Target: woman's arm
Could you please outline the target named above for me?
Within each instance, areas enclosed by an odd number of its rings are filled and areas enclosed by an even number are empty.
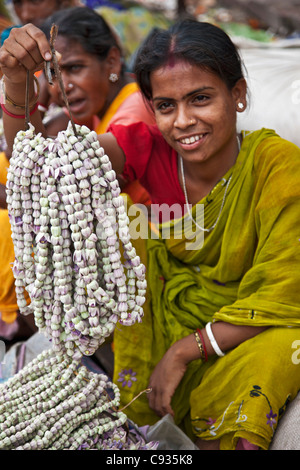
[[[43,32],[32,24],[28,24],[23,27],[13,29],[8,39],[6,39],[0,50],[0,65],[4,78],[4,84],[7,97],[3,112],[3,119],[4,129],[7,145],[7,155],[9,159],[13,149],[14,139],[18,131],[24,129],[24,124],[25,120],[17,117],[25,114],[25,110],[12,104],[11,101],[24,106],[25,101],[27,69],[30,71],[29,96],[29,100],[32,104],[36,99],[36,92],[34,86],[34,72],[40,69],[44,66],[44,62],[51,60],[51,53],[49,44],[46,37]],[[125,160],[124,154],[118,145],[115,138],[111,133],[100,137],[100,143],[105,150],[111,161],[114,169],[117,173],[121,173],[123,169]],[[47,132],[42,122],[41,116],[38,110],[30,115],[30,120],[35,129],[36,133],[40,132],[46,136]]]
[[[148,396],[150,406],[159,416],[163,416],[168,413],[174,415],[171,405],[171,400],[175,391],[186,371],[188,363],[201,357],[200,350],[194,334],[191,334],[179,340],[171,346],[157,365],[152,374],[149,383],[149,387],[152,391]],[[245,341],[255,336],[266,329],[265,327],[240,326],[222,322],[218,322],[212,325],[212,330],[219,347],[224,353]],[[205,327],[200,331],[208,357],[216,354],[209,339]]]
[[[30,73],[29,92],[29,102],[34,103],[36,96],[36,92],[34,88],[34,72],[42,68],[45,60],[47,61],[51,60],[50,46],[43,32],[31,24],[28,24],[23,27],[13,29],[0,50],[0,64],[3,75],[3,81],[5,89],[6,98],[3,111],[3,121],[6,140],[8,148],[7,151],[8,157],[11,153],[15,136],[19,130],[24,129],[24,119],[13,117],[25,114],[25,109],[14,104],[21,106],[25,106],[26,83],[27,69]],[[36,131],[45,134],[45,131],[40,114],[37,110],[31,116],[31,122],[35,127]]]

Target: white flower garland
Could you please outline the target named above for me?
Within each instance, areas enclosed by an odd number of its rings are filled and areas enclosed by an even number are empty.
[[[76,136],[71,122],[66,131],[61,131],[55,139],[43,138],[41,134],[36,135],[31,123],[27,131],[19,131],[16,137],[7,178],[7,201],[15,253],[14,272],[17,301],[21,314],[33,313],[36,325],[52,342],[52,349],[43,353],[0,387],[0,449],[78,449],[85,448],[112,449],[156,448],[156,443],[146,444],[141,437],[134,438],[124,426],[127,416],[117,409],[119,402],[119,390],[105,375],[89,372],[81,363],[82,355],[92,355],[113,331],[117,322],[128,326],[142,319],[146,290],[145,268],[130,241],[129,221],[116,176],[109,159],[99,144],[97,134],[84,126],[76,126]],[[31,303],[27,305],[25,290],[29,293]],[[119,245],[123,247],[123,263]],[[110,398],[111,391],[115,398]]]
[[[146,443],[142,436],[129,430],[126,423],[127,419],[126,415],[117,409],[119,402],[119,390],[117,386],[109,381],[107,375],[91,373],[85,366],[79,366],[77,361],[71,361],[67,358],[63,360],[51,350],[47,350],[32,361],[0,388],[0,450],[39,450],[46,449],[50,450],[113,449],[157,449],[157,443],[153,442]],[[110,398],[113,393],[115,398]]]
[[[38,328],[51,338],[56,353],[67,354],[73,358],[79,358],[83,355],[92,355],[95,351],[113,331],[117,322],[128,325],[142,320],[146,289],[145,270],[130,240],[128,219],[117,179],[108,157],[100,146],[96,133],[83,126],[77,126],[78,137],[74,135],[72,126],[59,133],[56,139],[45,139],[40,135],[34,135],[34,129],[31,124],[28,131],[21,131],[17,134],[7,178],[7,202],[15,251],[14,271],[18,305],[21,313],[26,314],[33,311]],[[29,293],[31,304],[27,305],[24,294],[24,288]],[[121,258],[119,242],[123,244],[124,267]]]

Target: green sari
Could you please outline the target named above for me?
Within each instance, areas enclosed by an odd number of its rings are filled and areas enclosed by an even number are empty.
[[[300,387],[300,368],[294,354],[295,341],[300,340],[300,234],[299,218],[300,210],[300,151],[298,147],[282,139],[269,129],[244,134],[242,146],[235,164],[209,194],[198,203],[204,206],[205,227],[211,227],[217,219],[224,195],[224,187],[231,176],[221,217],[213,231],[205,233],[203,244],[199,242],[199,249],[190,249],[187,244],[193,236],[185,230],[181,237],[178,232],[184,225],[180,219],[161,225],[160,234],[168,227],[171,236],[157,239],[150,235],[147,240],[136,240],[136,248],[147,268],[148,292],[143,322],[129,327],[118,325],[114,336],[115,364],[114,381],[120,386],[122,405],[126,405],[142,391],[147,388],[151,372],[171,344],[211,321],[223,321],[238,325],[271,326],[266,331],[246,341],[222,357],[212,356],[206,363],[199,360],[191,362],[172,399],[175,421],[192,438],[221,439],[221,449],[234,449],[238,439],[242,437],[264,449],[268,448],[280,417],[289,401],[295,397]],[[149,407],[145,392],[126,408],[127,415],[139,425],[154,424],[159,418]],[[197,205],[192,208],[195,218]]]

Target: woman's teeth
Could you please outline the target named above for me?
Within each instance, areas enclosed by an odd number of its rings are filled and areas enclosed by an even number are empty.
[[[203,136],[203,134],[199,135],[196,135],[189,138],[185,138],[180,140],[181,143],[184,144],[191,144],[195,142],[200,140]]]

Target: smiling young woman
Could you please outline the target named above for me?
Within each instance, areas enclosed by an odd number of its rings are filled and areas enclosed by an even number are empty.
[[[246,85],[238,52],[229,37],[219,28],[210,24],[186,20],[175,25],[168,31],[154,30],[141,47],[136,59],[135,70],[139,86],[155,112],[156,127],[140,122],[125,126],[113,124],[99,138],[117,172],[121,171],[128,180],[140,179],[157,207],[181,207],[182,215],[172,219],[171,210],[158,226],[159,235],[136,241],[137,251],[147,266],[148,294],[143,322],[129,327],[119,325],[114,334],[115,356],[114,380],[121,385],[122,404],[126,405],[142,391],[150,387],[153,392],[140,396],[125,411],[138,425],[151,424],[167,413],[173,415],[176,423],[202,448],[229,449],[268,449],[278,421],[288,402],[295,397],[300,387],[300,370],[291,360],[292,342],[299,339],[300,263],[298,215],[300,210],[300,149],[281,138],[272,130],[264,129],[236,135],[236,113],[246,109]],[[9,97],[18,103],[25,88],[25,69],[34,70],[48,59],[49,46],[45,36],[31,26],[17,32],[0,51],[0,61]],[[21,128],[20,119],[4,114],[4,124],[8,144],[12,147],[15,133]],[[32,120],[37,132],[46,133],[38,113],[33,113]],[[121,378],[129,372],[136,379],[129,384]],[[205,234],[199,243],[190,245],[200,232]],[[198,221],[197,216],[200,206],[204,211],[204,220]],[[18,111],[8,104],[10,114]],[[169,229],[167,239],[163,236],[165,228]]]
[[[157,124],[166,141],[174,148],[183,160],[186,178],[186,182],[190,196],[189,201],[194,204],[204,197],[233,165],[239,152],[239,147],[236,135],[236,115],[237,103],[245,100],[246,88],[245,80],[240,78],[231,91],[221,78],[201,68],[197,65],[179,60],[152,72],[151,79],[153,96],[152,101]],[[172,97],[170,97],[170,85],[172,81]]]

